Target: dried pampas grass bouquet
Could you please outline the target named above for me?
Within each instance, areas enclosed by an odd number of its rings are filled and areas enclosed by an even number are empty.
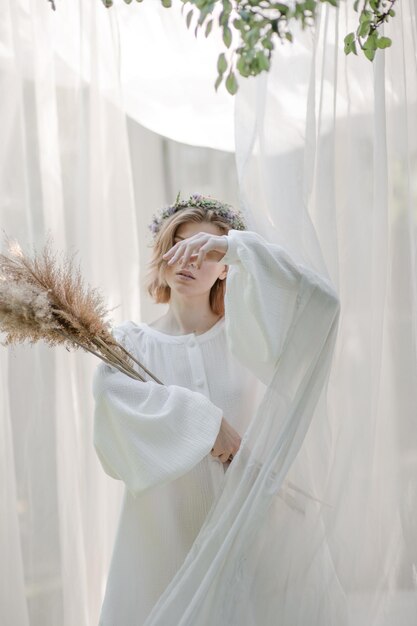
[[[6,335],[5,341],[1,344],[6,346],[26,342],[32,344],[42,340],[50,346],[62,345],[68,349],[82,349],[97,356],[103,361],[134,379],[145,381],[144,377],[135,369],[134,363],[158,383],[163,384],[139,361],[131,354],[112,335],[103,298],[97,289],[85,285],[79,266],[75,265],[74,257],[65,257],[59,262],[57,253],[52,250],[52,238],[48,237],[47,242],[41,252],[29,256],[24,253],[17,241],[11,240],[5,236],[8,254],[0,254],[0,331]]]

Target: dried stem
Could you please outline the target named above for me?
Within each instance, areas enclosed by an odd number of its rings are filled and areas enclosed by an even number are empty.
[[[134,370],[127,370],[124,366],[106,358],[103,354],[96,351],[84,344],[62,330],[56,331],[63,336],[65,336],[69,341],[74,343],[83,349],[98,357],[108,365],[117,369],[123,373],[134,379],[139,380],[146,382],[139,373]]]
[[[100,348],[100,350],[106,354],[110,354],[111,357],[129,371],[133,372],[133,373],[137,374],[136,370],[133,369],[129,364],[124,361],[122,357],[99,337],[94,337],[92,340],[93,344]]]
[[[119,343],[119,348],[130,358],[138,365],[155,380],[155,381],[160,384],[164,384],[153,374],[139,361],[120,344]]]

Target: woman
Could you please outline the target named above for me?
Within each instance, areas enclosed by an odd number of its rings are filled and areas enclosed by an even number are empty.
[[[228,466],[239,448],[243,434],[275,369],[282,348],[283,328],[290,325],[297,303],[297,288],[302,276],[293,265],[282,266],[282,250],[267,242],[259,234],[246,230],[240,215],[229,207],[212,199],[194,195],[187,200],[177,201],[154,218],[151,226],[155,239],[149,277],[148,291],[157,302],[169,302],[168,312],[152,324],[125,322],[114,333],[163,383],[135,381],[104,364],[98,366],[94,380],[95,409],[94,444],[104,470],[126,484],[123,503],[100,620],[100,626],[141,626],[184,561],[221,487]],[[290,295],[282,307],[279,292],[283,290]]]

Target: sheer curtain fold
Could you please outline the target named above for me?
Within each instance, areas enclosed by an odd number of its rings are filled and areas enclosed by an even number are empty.
[[[24,568],[19,531],[18,508],[16,507],[17,497],[15,466],[10,409],[8,394],[8,370],[7,357],[4,353],[0,355],[1,395],[1,435],[0,439],[1,449],[0,459],[1,465],[0,480],[1,508],[2,514],[0,518],[0,548],[1,562],[8,565],[6,574],[5,568],[1,573],[0,602],[3,616],[7,616],[8,622],[25,625],[29,624],[29,617],[26,604],[22,600],[24,593]]]
[[[3,135],[0,151],[0,222],[8,236],[17,238],[26,250],[40,249],[50,232],[57,251],[78,252],[77,258],[87,281],[102,288],[109,307],[123,307],[137,317],[140,303],[137,231],[129,146],[113,44],[109,56],[114,61],[103,68],[113,79],[113,102],[103,94],[102,75],[96,72],[93,83],[85,83],[78,72],[68,67],[55,52],[60,33],[70,45],[71,55],[79,64],[97,68],[101,62],[101,52],[111,40],[107,17],[100,3],[61,3],[53,13],[48,2],[22,2],[2,2],[0,9],[0,76],[2,97],[0,107]],[[84,355],[38,346],[2,350],[1,368],[2,428],[2,461],[8,468],[2,475],[2,560],[0,622],[17,626],[35,624],[88,625],[97,621],[122,494],[103,478],[92,446],[92,417],[91,378],[95,361]],[[96,45],[91,45],[87,34],[97,29]]]
[[[300,101],[306,103],[303,132],[291,136],[288,129],[300,127],[296,109],[288,118],[276,115],[280,105],[280,89],[288,70],[285,55],[276,55],[268,80],[244,88],[237,100],[237,136],[252,127],[255,137],[249,150],[242,141],[237,161],[242,204],[256,213],[257,226],[300,258],[332,277],[341,299],[340,327],[326,397],[320,413],[315,415],[301,451],[290,473],[297,474],[304,464],[309,467],[309,477],[325,503],[318,518],[346,595],[351,623],[389,625],[394,618],[411,625],[416,613],[415,543],[408,532],[417,506],[410,485],[415,483],[415,419],[416,398],[412,383],[416,370],[415,309],[416,190],[411,173],[417,159],[417,84],[415,3],[403,3],[385,31],[393,40],[393,46],[371,64],[362,58],[342,54],[340,34],[352,30],[357,17],[346,2],[336,11],[323,5],[314,38],[306,33],[296,33],[295,58],[305,57],[306,74],[297,82]],[[265,101],[257,113],[246,102]],[[282,156],[284,143],[289,152]],[[291,184],[298,176],[299,186]]]

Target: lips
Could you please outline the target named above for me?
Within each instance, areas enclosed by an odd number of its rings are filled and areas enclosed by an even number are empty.
[[[178,275],[182,275],[187,276],[193,279],[195,279],[195,278],[192,273],[186,270],[182,270],[178,272],[175,273]]]

